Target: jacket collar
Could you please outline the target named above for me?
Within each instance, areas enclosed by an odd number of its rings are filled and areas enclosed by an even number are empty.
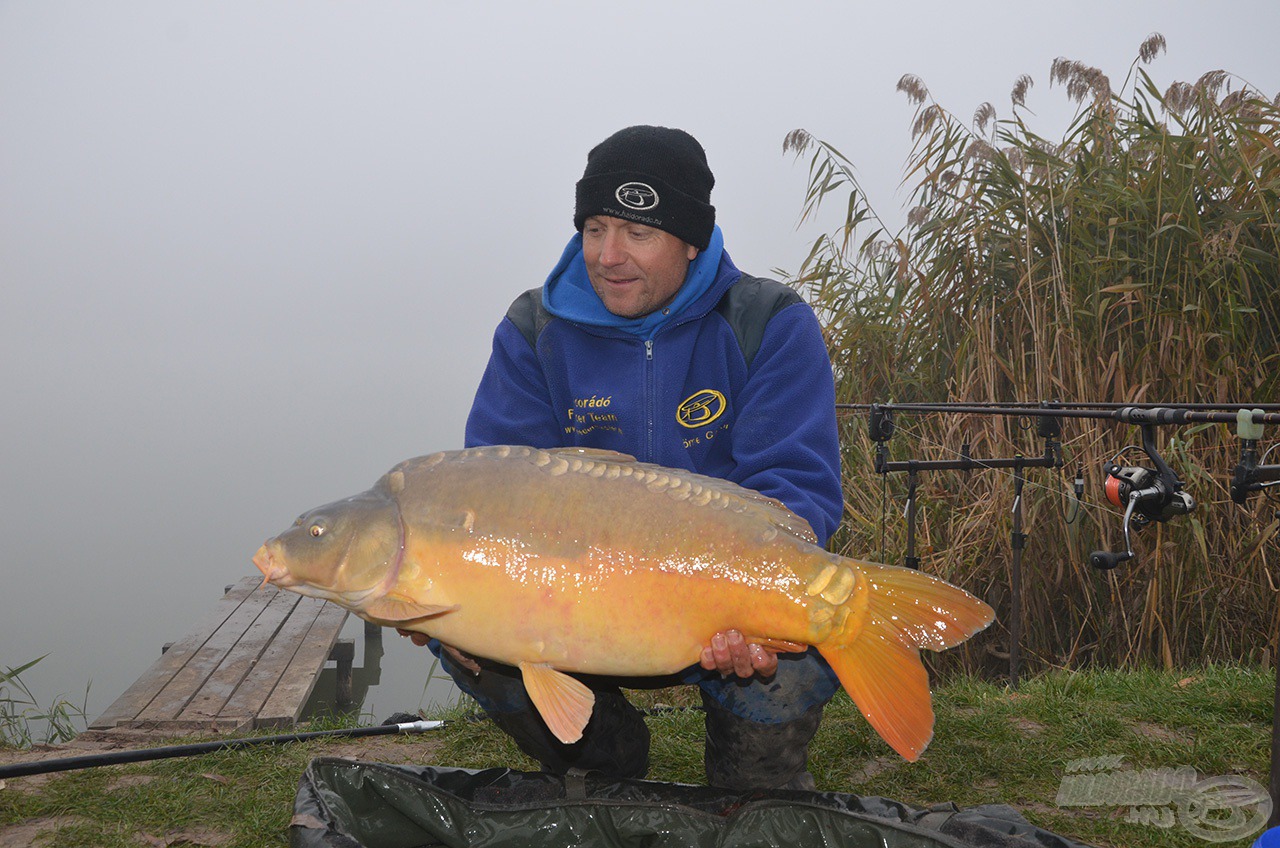
[[[651,339],[667,327],[703,316],[717,303],[724,293],[741,275],[725,250],[722,232],[718,226],[713,231],[710,245],[691,262],[685,280],[669,308],[636,318],[626,318],[609,313],[591,286],[583,257],[581,233],[573,236],[543,286],[542,295],[543,305],[552,315],[587,327],[618,331],[642,339]]]

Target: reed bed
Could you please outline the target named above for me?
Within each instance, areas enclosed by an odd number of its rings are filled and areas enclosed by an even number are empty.
[[[1280,95],[1270,99],[1251,83],[1219,70],[1160,89],[1144,67],[1166,49],[1163,36],[1151,35],[1117,88],[1101,70],[1062,57],[1050,65],[1050,89],[1062,89],[1076,110],[1073,122],[1057,142],[1036,135],[1025,103],[1034,79],[1024,75],[1013,84],[1006,118],[985,102],[967,120],[934,100],[921,79],[905,75],[897,87],[916,105],[904,177],[911,199],[904,226],[890,227],[862,193],[853,164],[832,145],[800,129],[788,135],[783,149],[810,159],[804,218],[840,202],[844,220],[818,238],[793,280],[806,291],[824,323],[841,402],[1276,402],[1280,376]],[[1219,424],[1160,429],[1160,450],[1198,502],[1194,514],[1148,527],[1134,538],[1137,560],[1105,574],[1089,568],[1090,550],[1122,548],[1120,514],[1103,499],[1103,464],[1139,438],[1135,427],[1075,419],[1063,422],[1066,469],[1030,471],[1024,497],[1023,651],[1033,668],[1184,666],[1206,661],[1270,663],[1277,648],[1280,499],[1255,494],[1244,508],[1230,501],[1227,487],[1240,450],[1233,428]],[[1008,472],[922,474],[917,535],[922,568],[972,589],[996,607],[998,623],[946,663],[997,672],[1009,648],[1012,481]],[[901,475],[876,479],[864,415],[845,418],[846,521],[836,545],[851,555],[899,560],[905,539]],[[971,415],[901,416],[889,446],[894,459],[954,457],[967,441],[973,456],[1039,455],[1044,447],[1027,420]],[[1070,485],[1078,470],[1086,481],[1082,500],[1074,499]],[[1148,464],[1141,451],[1128,450],[1129,464]]]

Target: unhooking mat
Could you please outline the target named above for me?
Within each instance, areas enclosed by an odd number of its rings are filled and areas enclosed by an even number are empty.
[[[501,769],[474,770],[392,765],[319,757],[311,762],[299,783],[289,841],[294,848],[549,848],[562,845],[589,848],[869,848],[1085,848],[1089,847],[1035,827],[1009,806],[987,805],[961,809],[949,804],[919,809],[885,798],[824,792],[782,791],[737,793],[704,787],[646,781],[606,779],[591,773],[566,777]]]

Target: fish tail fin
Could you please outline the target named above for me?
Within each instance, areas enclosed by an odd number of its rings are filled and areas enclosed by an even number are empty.
[[[916,761],[932,739],[934,720],[927,672],[920,659],[919,651],[879,634],[867,634],[853,645],[846,647],[818,646],[818,650],[831,666],[859,710],[879,735],[900,755],[909,761]]]
[[[842,625],[817,648],[836,673],[846,691],[875,730],[899,755],[914,762],[932,739],[934,720],[927,672],[919,656],[920,649],[942,650],[958,644],[990,624],[995,615],[989,606],[966,591],[915,570],[858,562],[856,568],[862,572],[842,606],[850,611]]]

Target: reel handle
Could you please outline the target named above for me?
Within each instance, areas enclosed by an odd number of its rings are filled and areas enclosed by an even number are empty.
[[[1134,554],[1130,551],[1115,552],[1098,550],[1091,553],[1089,558],[1089,562],[1091,566],[1099,570],[1112,570],[1118,566],[1123,562],[1133,558]]]

